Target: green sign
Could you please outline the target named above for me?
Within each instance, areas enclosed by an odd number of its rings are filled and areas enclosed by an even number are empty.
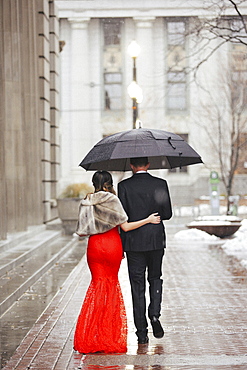
[[[213,184],[218,184],[220,182],[218,174],[219,173],[215,171],[211,171],[210,176],[210,183]]]

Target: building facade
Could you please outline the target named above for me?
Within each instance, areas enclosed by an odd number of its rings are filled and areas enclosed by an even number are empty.
[[[133,128],[132,101],[126,91],[133,78],[133,61],[126,49],[134,38],[142,49],[136,60],[137,72],[137,81],[143,92],[143,100],[138,107],[139,117],[143,127],[161,129],[179,134],[185,138],[202,157],[204,164],[171,170],[155,171],[157,175],[166,178],[170,186],[174,205],[192,204],[198,196],[208,194],[210,170],[220,171],[221,163],[231,164],[232,136],[236,136],[241,147],[235,179],[233,193],[246,194],[247,161],[246,156],[246,82],[247,78],[246,43],[236,42],[243,31],[234,9],[223,9],[225,22],[232,22],[233,42],[221,42],[230,35],[228,26],[222,29],[222,38],[214,37],[205,23],[203,29],[198,28],[198,21],[214,18],[217,11],[212,6],[212,0],[202,2],[198,0],[165,2],[161,0],[136,0],[134,4],[131,0],[90,1],[84,0],[11,0],[0,2],[0,88],[0,210],[0,239],[5,239],[9,233],[27,230],[29,226],[46,223],[57,218],[56,199],[67,184],[89,182],[92,176],[77,165],[98,140],[107,135]],[[247,14],[247,7],[244,1],[240,8],[244,21]],[[125,174],[114,174],[115,182],[121,179]],[[223,30],[228,30],[226,36]]]
[[[137,81],[143,92],[143,100],[139,107],[139,117],[143,127],[161,129],[177,133],[186,139],[194,149],[200,153],[205,164],[167,171],[155,171],[158,175],[164,177],[168,180],[175,204],[192,204],[194,198],[209,192],[209,175],[211,170],[220,171],[219,156],[207,134],[211,131],[214,138],[217,131],[217,112],[226,123],[224,130],[226,137],[228,130],[229,100],[223,94],[223,90],[227,90],[225,76],[231,68],[230,63],[233,47],[231,43],[221,44],[221,39],[212,37],[211,31],[197,32],[197,21],[215,16],[216,9],[202,5],[200,1],[182,1],[165,2],[160,0],[148,1],[93,1],[69,1],[57,0],[60,22],[60,38],[66,43],[61,58],[61,114],[62,162],[60,185],[64,188],[68,183],[89,181],[91,175],[78,167],[79,163],[93,145],[102,137],[132,128],[132,102],[126,91],[133,78],[133,61],[127,51],[128,46],[134,38],[142,50],[136,59]],[[235,184],[235,192],[241,192],[246,173],[246,159],[243,159],[243,167]],[[246,46],[235,44],[235,52],[240,54],[239,64],[243,70],[243,57],[246,52]],[[223,161],[230,161],[229,141],[223,156]],[[115,175],[117,181],[124,175]],[[246,118],[242,132],[246,131]],[[246,6],[240,10],[246,14]],[[232,9],[229,16],[235,18]],[[209,57],[212,49],[217,50]]]
[[[0,49],[0,81],[1,85],[0,110],[0,189],[0,239],[5,239],[9,233],[27,230],[29,226],[45,223],[57,217],[57,213],[53,201],[57,195],[57,185],[59,177],[60,156],[59,123],[59,100],[58,96],[59,82],[59,22],[55,2],[47,0],[12,0],[0,2]]]

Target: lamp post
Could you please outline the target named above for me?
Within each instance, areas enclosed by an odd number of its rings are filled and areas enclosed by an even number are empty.
[[[129,95],[132,100],[133,123],[133,128],[136,128],[136,122],[138,118],[138,104],[142,102],[143,98],[142,90],[135,80],[137,80],[136,75],[137,75],[136,70],[136,59],[138,56],[140,52],[140,47],[135,40],[133,40],[128,47],[128,54],[132,57],[133,61],[133,80],[129,86],[128,85],[128,90],[127,90]]]

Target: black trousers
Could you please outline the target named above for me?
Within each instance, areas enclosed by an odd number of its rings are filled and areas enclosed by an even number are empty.
[[[136,252],[130,251],[126,252],[127,257],[129,277],[131,286],[134,321],[137,330],[136,333],[139,338],[144,338],[147,334],[147,329],[148,325],[146,315],[146,299],[145,295],[146,287],[146,271],[147,273],[147,278],[149,285],[150,302],[148,308],[148,317],[150,318],[154,316],[159,317],[160,315],[162,296],[162,286],[163,282],[161,278],[162,274],[162,262],[164,254],[164,249],[159,249],[159,250],[140,252]]]

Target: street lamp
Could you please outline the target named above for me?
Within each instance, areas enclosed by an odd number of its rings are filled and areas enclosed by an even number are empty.
[[[128,47],[128,54],[132,57],[133,61],[133,80],[130,85],[129,85],[127,90],[129,95],[132,100],[133,121],[133,128],[136,128],[136,122],[138,118],[138,104],[142,102],[143,98],[142,90],[136,81],[136,59],[138,56],[140,52],[140,47],[135,40],[133,40]]]

